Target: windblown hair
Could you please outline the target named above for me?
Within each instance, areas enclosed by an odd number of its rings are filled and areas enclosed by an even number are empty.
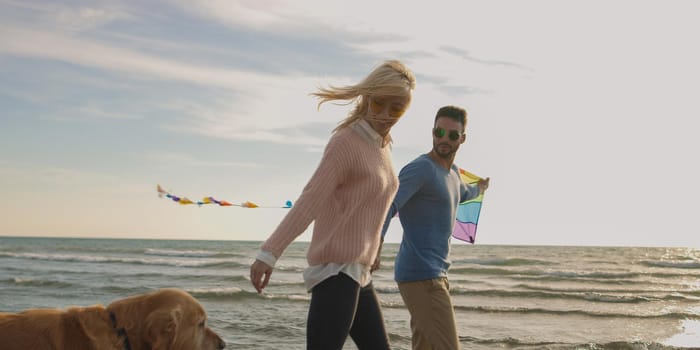
[[[319,88],[317,92],[310,94],[320,99],[318,108],[324,103],[330,101],[342,100],[348,102],[340,104],[348,104],[355,103],[355,107],[343,121],[333,130],[334,132],[346,127],[366,114],[368,107],[368,102],[365,97],[372,96],[407,96],[410,98],[412,91],[415,87],[416,80],[414,75],[404,64],[397,60],[388,60],[374,69],[365,79],[355,85],[344,86],[340,87],[330,86],[327,88]]]
[[[463,127],[461,132],[464,132],[466,128],[467,124],[467,114],[466,110],[460,107],[450,105],[446,106],[440,108],[437,112],[435,118],[435,122],[437,122],[438,118],[442,117],[446,117],[461,123]]]

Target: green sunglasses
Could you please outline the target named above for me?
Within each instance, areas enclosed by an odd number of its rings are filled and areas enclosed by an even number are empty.
[[[437,139],[441,138],[445,136],[447,132],[444,128],[437,127],[433,129],[433,134]],[[459,139],[462,135],[463,134],[455,130],[450,130],[448,136],[451,141],[455,141]]]

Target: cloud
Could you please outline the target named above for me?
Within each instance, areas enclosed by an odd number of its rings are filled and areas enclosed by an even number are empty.
[[[62,9],[56,13],[50,15],[57,19],[57,23],[62,28],[78,32],[82,32],[91,29],[103,26],[116,21],[130,20],[134,17],[125,11],[117,9],[112,9],[83,7],[76,10],[67,8]]]
[[[179,167],[208,168],[222,168],[226,167],[239,168],[257,168],[261,166],[259,163],[240,162],[218,161],[209,161],[200,159],[189,154],[168,152],[149,152],[144,157],[151,164],[156,164],[171,165],[175,164]]]
[[[248,0],[237,1],[221,0],[180,0],[174,2],[182,11],[204,19],[208,21],[214,21],[233,29],[245,29],[259,34],[270,33],[277,35],[283,35],[288,38],[333,38],[337,41],[348,41],[353,43],[368,42],[385,42],[409,39],[409,35],[393,29],[385,30],[393,27],[384,25],[382,29],[378,30],[378,25],[391,21],[390,17],[379,23],[373,22],[372,13],[384,10],[388,5],[378,4],[372,4],[374,11],[368,11],[367,16],[352,16],[353,12],[363,12],[368,9],[362,5],[369,5],[370,3],[359,1],[356,6],[337,6],[337,4],[303,0],[290,3],[286,2],[263,0],[252,1]],[[314,11],[307,10],[314,7]]]
[[[14,182],[13,186],[8,186],[7,190],[13,190],[17,188],[34,187],[43,189],[47,186],[69,187],[80,186],[94,186],[107,183],[113,183],[118,180],[118,176],[112,174],[74,168],[55,166],[27,165],[19,164],[8,164],[4,166],[0,163],[0,176],[7,178],[2,181]]]
[[[80,38],[63,33],[55,33],[5,25],[0,27],[0,52],[21,57],[31,57],[42,60],[59,61],[96,70],[90,73],[84,71],[79,73],[84,75],[106,74],[105,80],[123,81],[127,79],[146,85],[161,85],[169,91],[175,87],[167,87],[167,82],[176,83],[179,91],[171,101],[161,101],[154,95],[149,104],[162,110],[181,112],[174,119],[183,122],[180,126],[170,124],[170,128],[209,136],[255,140],[268,140],[283,143],[319,144],[320,140],[316,139],[305,141],[294,128],[309,122],[316,122],[321,118],[318,113],[308,113],[291,119],[287,112],[299,103],[311,107],[314,101],[306,94],[318,86],[318,79],[308,76],[286,76],[193,64],[175,59],[137,51],[104,43],[97,40]],[[79,107],[76,113],[62,113],[54,107],[51,112],[56,120],[74,120],[86,118],[134,118],[134,114],[116,111],[119,107],[108,109],[106,104],[114,102],[105,100],[99,105],[95,103]],[[189,90],[195,90],[199,87],[216,90],[201,100],[188,99]],[[264,122],[248,116],[259,112],[268,116]],[[288,135],[274,135],[274,130],[285,130]],[[11,92],[16,96],[32,96],[16,92]],[[244,99],[236,98],[245,95]],[[306,91],[300,93],[300,88]]]
[[[452,46],[441,46],[440,49],[445,52],[452,54],[465,60],[481,64],[508,67],[532,71],[532,69],[526,67],[520,64],[501,60],[497,60],[481,59],[471,56],[469,52],[460,48]]]
[[[3,17],[17,21],[32,22],[40,26],[58,28],[62,31],[67,32],[84,32],[119,21],[130,21],[136,17],[120,4],[101,2],[97,8],[93,2],[87,2],[83,5],[79,4],[66,5],[59,2],[4,1],[3,11],[4,13]]]
[[[274,80],[265,75],[229,69],[212,68],[190,64],[172,59],[142,53],[126,48],[117,47],[90,40],[42,31],[26,29],[15,26],[0,26],[0,43],[0,52],[12,55],[54,60],[115,72],[124,73],[144,78],[162,79],[234,89],[240,89],[248,83],[257,82],[270,83]]]
[[[157,103],[157,108],[161,110],[160,114],[169,115],[160,125],[164,129],[184,134],[193,134],[222,139],[233,140],[268,142],[283,144],[293,144],[317,146],[325,143],[334,123],[338,120],[337,116],[330,116],[330,108],[319,111],[315,110],[316,100],[307,94],[315,87],[310,82],[298,84],[297,80],[280,78],[280,84],[289,84],[284,87],[259,87],[260,91],[251,88],[250,93],[246,93],[241,96],[225,92],[211,93],[208,97],[200,99],[185,99],[171,98]]]
[[[389,16],[396,8],[385,4],[347,8],[329,4],[309,3],[303,6],[264,1],[179,1],[176,8],[165,6],[161,9],[167,19],[150,15],[146,3],[126,3],[101,9],[52,5],[26,7],[43,17],[52,12],[61,14],[54,19],[33,27],[11,20],[0,26],[0,53],[19,58],[31,57],[40,61],[67,63],[73,70],[69,75],[97,85],[102,81],[101,96],[93,96],[90,103],[83,102],[76,108],[74,103],[57,97],[65,106],[46,106],[55,120],[144,118],[144,115],[163,115],[166,130],[225,139],[320,146],[327,140],[327,132],[309,125],[329,125],[341,119],[348,110],[325,107],[320,112],[315,109],[315,101],[307,95],[318,86],[350,84],[362,78],[375,65],[388,58],[401,58],[419,75],[419,89],[440,91],[436,101],[461,99],[466,95],[492,92],[493,78],[477,69],[466,73],[464,67],[455,72],[439,53],[440,43],[451,38],[436,40],[414,26],[410,19],[399,16]],[[147,18],[153,18],[158,25],[175,25],[175,21],[185,21],[199,30],[186,32],[180,29],[161,33]],[[464,66],[465,49],[442,45],[452,54],[455,64]],[[76,82],[63,81],[60,89],[50,89],[46,93],[59,94]],[[315,7],[313,15],[302,8]],[[135,91],[139,93],[134,97],[123,99]],[[507,66],[510,62],[492,61]],[[428,103],[416,101],[415,107]],[[148,35],[137,34],[133,27]],[[470,64],[484,65],[471,59]]]
[[[88,103],[67,110],[54,112],[47,116],[42,118],[43,120],[64,121],[113,120],[130,120],[143,119],[143,116],[136,114],[131,114],[124,112],[117,112],[107,111],[93,103]]]

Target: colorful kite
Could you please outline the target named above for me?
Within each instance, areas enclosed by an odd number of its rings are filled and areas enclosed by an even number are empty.
[[[211,196],[205,197],[200,201],[195,202],[185,197],[181,197],[173,195],[166,191],[159,185],[157,185],[157,191],[160,198],[166,197],[182,205],[195,204],[199,206],[206,205],[233,206],[248,208],[287,208],[287,209],[292,207],[292,201],[287,200],[284,206],[260,206],[252,202],[248,201],[244,202],[240,204],[234,204],[224,200],[218,200]]]
[[[456,221],[452,236],[457,239],[474,244],[475,240],[476,232],[484,195],[480,194],[475,198],[463,202],[459,204],[456,215]],[[461,180],[467,184],[476,184],[481,178],[463,169],[459,169]]]

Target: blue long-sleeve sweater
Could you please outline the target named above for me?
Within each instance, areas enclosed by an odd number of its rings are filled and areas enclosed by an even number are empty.
[[[460,202],[474,198],[480,193],[477,185],[465,185],[460,178],[458,168],[455,164],[449,170],[436,164],[428,154],[423,154],[405,166],[399,173],[399,189],[391,205],[382,230],[382,238],[384,237],[392,219],[397,212],[404,231],[399,251],[396,256],[394,273],[396,281],[401,282],[417,281],[447,276],[447,272],[451,264],[449,258],[451,235],[455,222],[456,208]]]

